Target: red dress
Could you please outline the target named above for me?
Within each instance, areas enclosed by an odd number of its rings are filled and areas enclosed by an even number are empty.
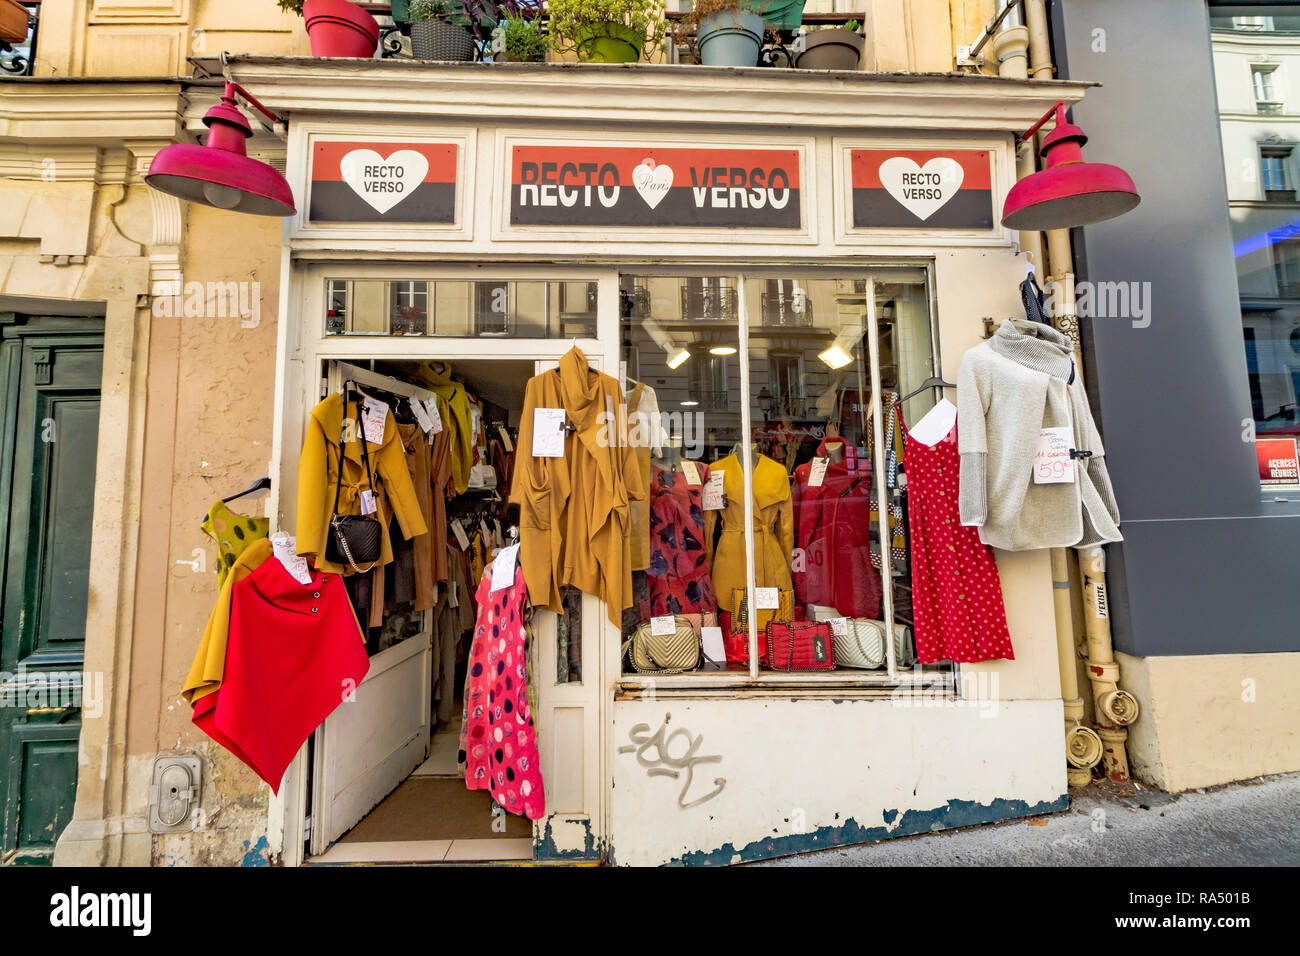
[[[517,567],[513,585],[495,592],[491,590],[493,567],[488,564],[476,592],[477,617],[465,685],[465,704],[458,761],[463,764],[467,789],[488,789],[498,806],[534,821],[545,814],[545,800],[535,726],[528,698],[527,661],[528,624],[524,619],[526,592],[522,567]]]
[[[649,536],[651,553],[647,576],[653,615],[708,614],[717,611],[717,602],[710,575],[705,546],[705,525],[702,507],[702,491],[710,476],[710,469],[702,462],[696,463],[701,485],[690,484],[683,473],[654,467],[651,475]]]
[[[992,549],[980,542],[978,529],[961,525],[958,508],[959,456],[955,423],[947,436],[930,448],[907,434],[904,456],[911,537],[911,558],[915,648],[921,663],[940,661],[968,662],[1014,658],[997,567]]]
[[[319,724],[356,690],[369,668],[364,639],[340,575],[313,571],[310,583],[304,585],[294,578],[277,558],[271,557],[233,587],[223,676],[220,689],[197,700],[192,717],[193,723],[255,771],[277,793],[286,768],[311,733]]]
[[[802,605],[812,604],[833,607],[842,616],[879,620],[881,613],[882,574],[872,564],[870,530],[872,508],[870,462],[847,456],[842,461],[829,463],[820,486],[810,485],[811,461],[795,468],[792,486],[796,549],[791,572],[796,600]],[[817,449],[817,457],[827,457],[826,440]]]

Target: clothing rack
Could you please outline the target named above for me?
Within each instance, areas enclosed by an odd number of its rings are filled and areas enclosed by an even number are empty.
[[[335,360],[329,360],[328,373],[328,384],[330,391],[340,391],[344,383],[350,381],[357,384],[423,401],[435,398],[434,393],[419,386],[346,362]]]

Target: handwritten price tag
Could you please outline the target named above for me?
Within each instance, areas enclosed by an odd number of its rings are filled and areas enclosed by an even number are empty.
[[[1072,429],[1067,426],[1041,428],[1036,448],[1033,467],[1033,480],[1035,484],[1070,483],[1074,482],[1074,462],[1069,455],[1073,444]]]

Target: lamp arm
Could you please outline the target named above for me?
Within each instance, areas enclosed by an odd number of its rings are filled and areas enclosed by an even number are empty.
[[[234,81],[226,80],[225,97],[233,100],[237,93],[250,105],[258,110],[274,123],[284,122],[283,118],[271,111],[262,104],[245,89]]]
[[[1025,142],[1043,127],[1047,120],[1052,117],[1054,113],[1058,115],[1058,122],[1062,121],[1065,107],[1064,101],[1058,101],[1044,113],[1042,117],[1031,127],[1018,137],[1021,142]]]

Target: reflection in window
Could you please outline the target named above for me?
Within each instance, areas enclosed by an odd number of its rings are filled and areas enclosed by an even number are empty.
[[[478,337],[562,338],[595,337],[597,283],[584,281],[526,281],[504,280],[454,281],[327,279],[326,288],[325,334],[416,335]]]
[[[1300,209],[1296,193],[1295,147],[1298,138],[1281,104],[1287,75],[1300,75],[1300,48],[1293,39],[1300,33],[1300,16],[1242,15],[1213,16],[1211,20],[1216,82],[1247,371],[1247,385],[1257,438],[1270,444],[1260,445],[1261,459],[1289,456],[1285,444],[1300,435]],[[1242,32],[1263,35],[1243,45]],[[1267,8],[1244,7],[1245,15]]]
[[[932,390],[902,399],[935,371],[928,272],[924,267],[890,267],[842,279],[815,273],[745,277],[745,315],[739,314],[740,291],[731,277],[623,276],[619,282],[628,409],[657,408],[660,431],[641,459],[649,494],[646,542],[641,545],[633,509],[632,553],[636,602],[623,619],[625,640],[671,616],[676,627],[717,628],[722,659],[705,662],[691,672],[749,671],[749,623],[759,635],[760,668],[769,669],[765,642],[768,623],[842,617],[884,622],[886,587],[893,598],[894,620],[905,628],[912,624],[906,517],[906,469],[900,420],[913,423],[934,406]],[[715,509],[703,507],[702,485],[721,474],[725,494]],[[879,380],[872,379],[869,309],[876,313]],[[747,381],[741,379],[740,328],[747,321]],[[748,447],[754,499],[744,501],[744,461]],[[752,522],[754,567],[748,561],[744,528]],[[879,402],[882,442],[878,448],[872,419]],[[745,433],[742,411],[748,403],[751,431]],[[757,588],[753,610],[748,605],[748,586]],[[900,671],[908,668],[907,653],[899,649]],[[877,464],[888,477],[878,484]]]

